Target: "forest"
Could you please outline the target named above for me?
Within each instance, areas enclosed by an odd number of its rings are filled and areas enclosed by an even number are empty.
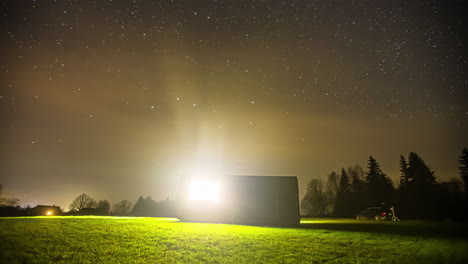
[[[454,177],[446,181],[438,181],[435,172],[417,153],[411,152],[407,157],[400,155],[400,171],[398,186],[382,170],[378,162],[374,157],[370,156],[365,170],[358,164],[344,168],[339,172],[332,171],[325,179],[319,178],[312,178],[307,186],[307,191],[301,202],[301,209],[305,215],[313,217],[353,217],[358,212],[367,207],[377,206],[388,207],[394,207],[400,218],[405,219],[421,219],[442,220],[449,219],[456,220],[467,219],[466,209],[468,204],[467,192],[468,188],[468,149],[464,147],[458,160],[459,166],[459,177]]]

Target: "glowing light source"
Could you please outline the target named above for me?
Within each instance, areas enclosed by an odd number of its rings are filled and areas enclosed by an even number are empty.
[[[47,211],[46,215],[50,216],[54,214],[53,213],[52,211]]]
[[[211,180],[194,180],[190,183],[189,190],[189,200],[198,201],[209,201],[218,202],[220,199],[220,185],[219,181]]]

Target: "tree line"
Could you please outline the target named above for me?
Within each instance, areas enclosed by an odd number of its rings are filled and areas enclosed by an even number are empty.
[[[325,180],[318,178],[314,178],[308,183],[306,193],[301,202],[302,212],[309,216],[320,217],[352,217],[363,209],[374,206],[395,207],[400,218],[407,219],[451,219],[455,220],[468,219],[468,149],[464,147],[458,161],[460,176],[452,178],[448,181],[442,182],[437,180],[435,173],[417,153],[411,152],[407,157],[400,155],[400,167],[399,184],[397,188],[392,181],[382,170],[376,159],[370,155],[365,171],[359,164],[346,168],[342,168],[339,173],[332,171]]]
[[[83,193],[75,198],[70,205],[70,211],[64,214],[69,215],[105,215],[128,216],[137,216],[160,217],[176,217],[176,209],[175,202],[167,197],[167,200],[155,201],[149,196],[145,198],[142,196],[139,197],[134,205],[128,200],[122,200],[116,203],[111,207],[109,201],[105,200],[101,200],[97,201],[87,194]]]
[[[60,215],[78,215],[129,216],[167,217],[176,217],[176,210],[175,201],[169,199],[158,201],[153,200],[150,196],[144,198],[140,196],[134,205],[129,200],[122,200],[112,205],[108,200],[96,200],[86,193],[82,193],[73,200],[69,207],[69,211],[65,212],[61,209]],[[0,183],[0,216],[25,216],[34,215],[34,209],[29,206],[23,207],[19,205],[19,199],[14,197],[1,197],[3,187]]]
[[[463,148],[462,153],[459,157],[459,176],[444,182],[437,181],[435,173],[417,153],[411,152],[407,157],[400,155],[400,173],[398,186],[383,172],[378,161],[370,155],[365,170],[358,164],[344,168],[339,172],[332,171],[324,180],[320,178],[314,178],[308,183],[306,193],[301,202],[302,212],[306,215],[316,217],[352,217],[361,210],[369,207],[378,206],[395,207],[400,219],[468,219],[468,148]],[[129,200],[122,200],[111,206],[109,200],[97,200],[84,193],[75,198],[70,205],[70,211],[62,214],[76,215],[161,216],[171,217],[176,215],[176,203],[168,198],[161,201],[155,201],[150,197],[139,197],[133,206]],[[33,210],[28,206],[24,208],[20,207],[18,198],[2,196],[3,187],[0,183],[0,216],[11,216],[30,215]]]

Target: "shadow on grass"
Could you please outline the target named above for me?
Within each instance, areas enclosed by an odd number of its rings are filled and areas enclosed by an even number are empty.
[[[350,220],[348,221],[316,221],[318,222],[311,221],[307,223],[301,223],[300,228],[322,230],[344,231],[353,232],[366,232],[386,234],[392,234],[408,236],[414,236],[432,238],[446,238],[450,239],[457,238],[464,239],[468,238],[468,225],[463,223],[428,222],[417,221],[399,222],[380,222],[362,221],[364,222]]]

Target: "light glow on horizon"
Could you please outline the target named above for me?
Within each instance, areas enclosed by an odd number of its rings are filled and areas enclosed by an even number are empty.
[[[196,201],[207,201],[220,202],[220,188],[221,186],[219,181],[213,180],[191,180],[189,188],[189,200]]]

